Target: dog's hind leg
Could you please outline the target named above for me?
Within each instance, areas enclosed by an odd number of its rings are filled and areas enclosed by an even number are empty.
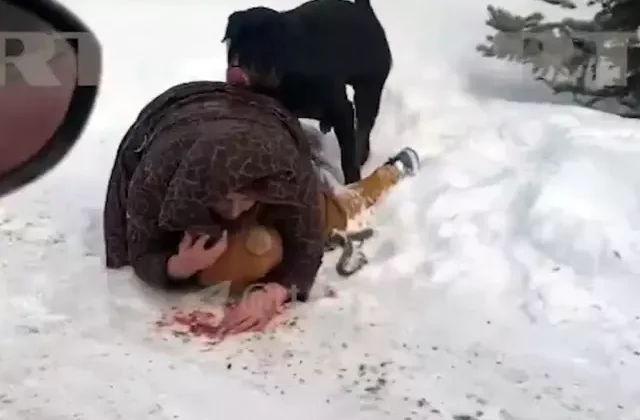
[[[354,84],[354,96],[356,123],[356,139],[358,160],[358,164],[362,166],[366,163],[370,155],[370,135],[376,121],[380,108],[381,98],[385,83],[386,77],[382,78],[372,78],[359,81]]]

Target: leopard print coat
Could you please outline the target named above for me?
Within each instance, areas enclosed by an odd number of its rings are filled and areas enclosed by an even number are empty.
[[[150,102],[142,111],[125,135],[118,149],[108,186],[103,220],[107,267],[116,268],[132,265],[137,275],[146,282],[167,288],[187,284],[168,277],[165,262],[176,250],[183,232],[206,233],[216,240],[228,226],[212,209],[232,191],[252,191],[264,210],[264,223],[277,228],[283,239],[284,253],[283,262],[264,280],[277,282],[296,291],[298,299],[305,300],[314,282],[323,254],[323,228],[318,200],[319,184],[312,165],[309,145],[298,120],[272,98],[218,82],[200,81],[181,84],[169,89]]]

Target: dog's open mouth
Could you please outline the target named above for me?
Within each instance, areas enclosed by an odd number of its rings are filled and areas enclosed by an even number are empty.
[[[227,69],[226,75],[227,83],[238,85],[250,85],[250,80],[248,76],[244,70],[240,67],[236,66],[232,66]]]

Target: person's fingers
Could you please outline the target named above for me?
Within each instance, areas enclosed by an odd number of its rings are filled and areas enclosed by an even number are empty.
[[[244,321],[245,319],[235,322],[229,322],[224,325],[219,327],[217,332],[218,338],[219,336],[222,340],[223,339],[229,335],[230,331],[231,331]]]
[[[253,294],[244,298],[237,306],[227,312],[220,323],[220,327],[223,335],[231,333],[236,329],[238,325],[243,324],[247,318],[258,319],[265,317],[270,318],[269,314],[275,312],[275,305],[269,301],[269,296],[266,294],[261,292],[260,294]],[[269,310],[273,308],[273,312]]]
[[[220,339],[224,339],[226,336],[229,329],[229,326],[223,321],[217,326],[215,335]]]
[[[232,328],[228,330],[225,336],[234,335],[250,331],[260,324],[261,318],[257,317],[251,316],[242,321]]]
[[[179,245],[178,249],[180,253],[186,251],[192,245],[193,241],[193,237],[187,232],[186,231]]]
[[[227,232],[223,231],[221,238],[216,242],[216,244],[207,251],[212,258],[216,259],[226,251],[228,245],[228,241]]]
[[[259,293],[262,293],[264,289],[264,285],[260,283],[254,283],[249,285],[242,291],[241,300],[249,309],[254,310],[255,308],[255,304],[256,300],[260,301],[260,297]]]
[[[198,250],[204,250],[206,249],[205,246],[210,237],[209,235],[205,234],[206,235],[201,235],[197,240],[193,246],[193,248],[197,249]]]
[[[234,315],[234,312],[235,311],[231,310],[227,312],[226,311],[222,319],[218,325],[218,333],[221,333],[228,329],[229,325],[230,325]]]
[[[232,309],[227,313],[225,315],[219,325],[219,334],[224,335],[226,331],[232,328],[239,323],[244,319],[248,317],[248,313],[245,311],[243,311],[243,308],[238,306]]]
[[[224,230],[222,233],[221,237],[217,244],[223,251],[226,250],[226,249],[228,245],[228,231]]]
[[[265,330],[268,325],[269,325],[273,318],[265,315],[259,318],[257,323],[250,329],[250,331],[255,332],[261,332]]]

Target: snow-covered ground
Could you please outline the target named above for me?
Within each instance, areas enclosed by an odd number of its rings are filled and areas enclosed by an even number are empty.
[[[636,122],[563,104],[549,95],[522,70],[478,57],[473,48],[486,35],[484,1],[372,1],[391,41],[396,60],[374,137],[372,167],[405,144],[429,156],[419,177],[402,185],[382,204],[376,217],[380,235],[366,248],[373,264],[349,281],[335,277],[330,255],[318,279],[317,299],[292,311],[298,322],[256,339],[233,339],[206,353],[198,344],[162,339],[152,328],[160,312],[177,299],[148,291],[127,272],[108,273],[102,268],[101,209],[106,182],[118,141],[141,107],[156,94],[173,84],[192,79],[222,78],[224,67],[222,33],[229,12],[256,4],[252,1],[156,0],[114,0],[107,2],[65,1],[103,40],[105,68],[103,89],[89,127],[71,155],[49,176],[0,202],[0,418],[9,420],[222,419],[463,419],[462,415],[492,420],[635,420],[640,418],[640,200],[640,126]],[[510,0],[510,7],[531,12],[540,2]],[[294,0],[263,2],[281,9],[296,5]],[[337,290],[337,298],[322,298],[326,284]]]

